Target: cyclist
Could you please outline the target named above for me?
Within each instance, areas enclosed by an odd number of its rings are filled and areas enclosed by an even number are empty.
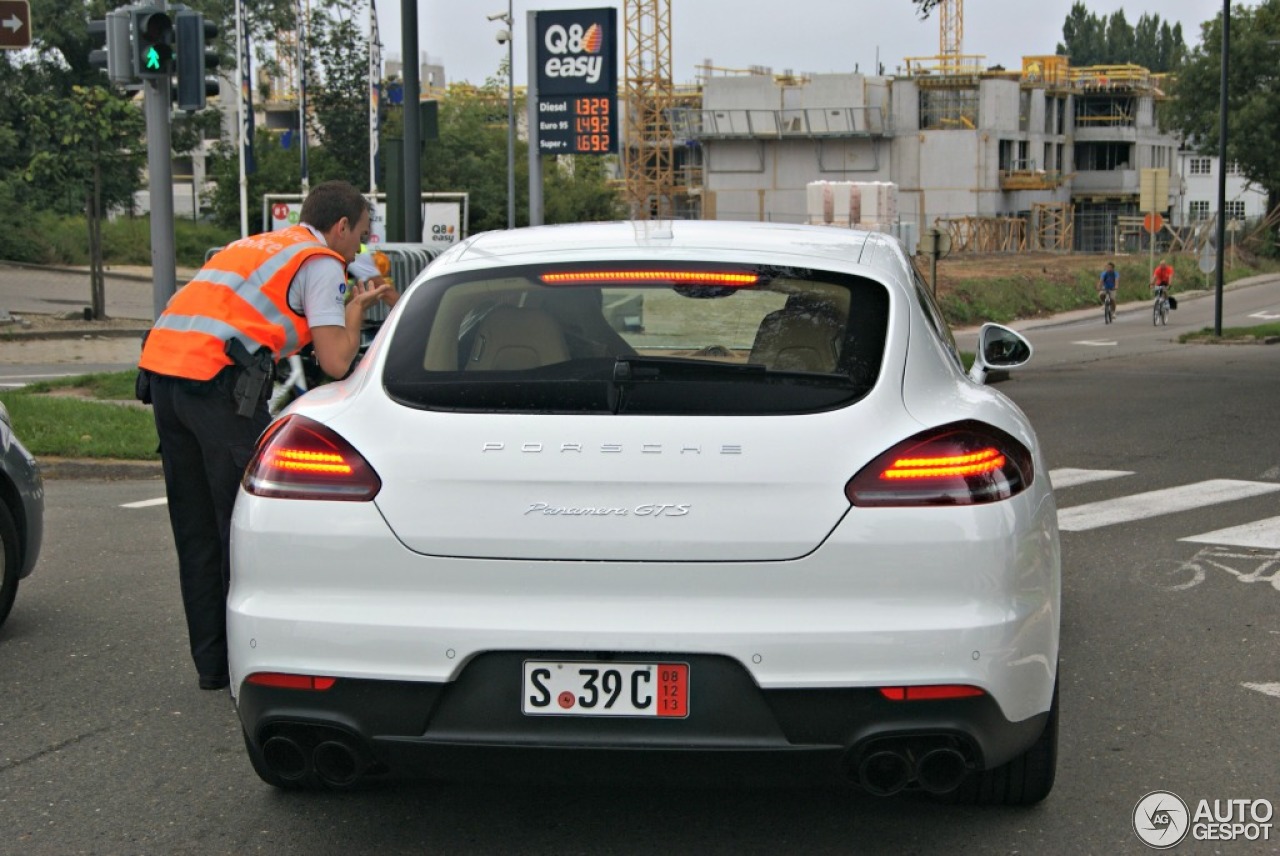
[[[1150,284],[1150,288],[1156,292],[1156,297],[1167,296],[1171,288],[1172,279],[1174,274],[1174,269],[1168,264],[1167,260],[1163,259],[1153,272]]]
[[[1101,303],[1109,296],[1114,306],[1115,304],[1115,296],[1118,286],[1119,275],[1115,268],[1114,263],[1108,262],[1104,270],[1100,275],[1098,280],[1099,298]]]

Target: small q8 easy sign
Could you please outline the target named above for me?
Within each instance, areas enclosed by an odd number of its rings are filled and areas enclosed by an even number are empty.
[[[578,24],[572,24],[567,28],[559,24],[553,24],[544,33],[544,44],[551,57],[545,62],[544,73],[549,78],[580,78],[591,84],[599,82],[603,67],[603,59],[599,54],[603,40],[603,33],[598,23],[585,28]]]

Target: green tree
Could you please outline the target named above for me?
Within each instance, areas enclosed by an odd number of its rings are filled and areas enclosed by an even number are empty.
[[[1086,6],[1077,0],[1073,5],[1063,25],[1063,42],[1058,44],[1056,51],[1059,55],[1069,56],[1073,65],[1082,66],[1101,64],[1105,51],[1105,26],[1102,20],[1089,12]]]
[[[368,183],[369,143],[369,84],[368,75],[369,53],[368,40],[354,22],[353,17],[357,10],[348,5],[332,5],[324,16],[313,16],[311,38],[315,50],[316,72],[308,97],[314,110],[314,138],[323,149],[327,163],[323,165],[328,178],[343,178],[358,187],[366,187]]]
[[[505,88],[490,78],[483,87],[453,86],[438,104],[439,139],[425,141],[422,162],[424,191],[447,192],[464,191],[469,193],[469,232],[506,228],[507,219],[506,185],[507,167],[506,157],[507,123]],[[520,187],[527,187],[527,165],[524,158],[516,158],[517,222],[528,223],[527,198],[520,198]]]
[[[1130,26],[1122,9],[1105,18],[1089,12],[1084,3],[1076,0],[1063,23],[1063,41],[1057,45],[1056,53],[1070,57],[1072,66],[1137,64],[1156,72],[1175,71],[1187,52],[1180,24],[1171,26],[1157,15],[1142,14],[1136,27]]]
[[[286,150],[281,143],[281,134],[257,128],[252,139],[257,170],[247,176],[248,231],[252,234],[268,230],[270,223],[263,220],[261,207],[265,195],[277,193],[299,193],[301,185],[301,165],[296,145]],[[239,143],[232,141],[224,141],[216,147],[208,164],[209,176],[215,184],[209,198],[215,224],[238,232],[240,227]]]
[[[91,309],[94,319],[105,318],[105,300],[101,228],[104,194],[104,173],[127,170],[137,174],[141,167],[141,156],[135,147],[142,131],[143,118],[135,107],[115,97],[104,88],[75,86],[69,99],[55,98],[43,93],[32,94],[24,100],[24,111],[32,129],[32,140],[38,143],[27,166],[26,177],[31,183],[81,188],[89,238]]]
[[[1114,12],[1108,20],[1106,27],[1104,62],[1108,64],[1122,64],[1134,62],[1135,49],[1134,30],[1128,23],[1124,13],[1121,9]]]
[[[1270,211],[1280,204],[1280,135],[1280,76],[1275,72],[1280,55],[1280,0],[1264,0],[1254,7],[1233,7],[1231,11],[1228,80],[1225,106],[1227,118],[1227,159],[1238,164],[1243,175],[1268,193]],[[1162,122],[1183,135],[1200,152],[1217,155],[1219,147],[1222,14],[1202,25],[1201,43],[1189,53],[1172,86],[1172,98],[1163,107]]]
[[[624,216],[622,202],[618,194],[608,184],[607,162],[603,157],[595,155],[575,155],[548,159],[543,178],[544,220],[547,224],[613,220]]]

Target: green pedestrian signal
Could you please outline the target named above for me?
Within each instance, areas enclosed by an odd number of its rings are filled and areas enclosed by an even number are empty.
[[[174,29],[172,17],[164,11],[154,7],[132,9],[134,43],[134,73],[143,78],[169,77],[172,72],[174,49]]]

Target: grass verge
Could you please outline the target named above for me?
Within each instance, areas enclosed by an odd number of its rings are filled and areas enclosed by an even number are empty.
[[[0,399],[8,410],[16,432],[24,445],[36,457],[99,458],[130,460],[159,460],[157,436],[151,410],[131,405],[135,372],[131,371],[87,375],[30,385],[21,389],[0,393]]]
[[[1215,335],[1211,328],[1202,328],[1201,330],[1180,335],[1178,341],[1182,343],[1263,343],[1267,344],[1280,343],[1280,323],[1269,323],[1248,327],[1223,328],[1221,336]]]

